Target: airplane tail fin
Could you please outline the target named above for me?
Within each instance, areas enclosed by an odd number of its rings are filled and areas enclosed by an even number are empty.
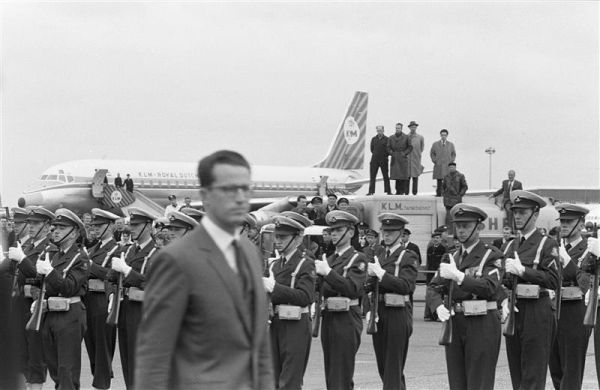
[[[364,167],[366,132],[367,108],[368,104],[368,93],[357,91],[354,96],[348,108],[329,149],[325,158],[320,162],[313,167],[341,169],[361,169]]]

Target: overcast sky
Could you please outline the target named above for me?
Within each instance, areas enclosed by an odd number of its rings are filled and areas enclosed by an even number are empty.
[[[430,169],[429,149],[444,127],[457,147],[457,164],[472,189],[488,188],[488,146],[494,146],[492,185],[497,188],[511,167],[525,186],[599,186],[599,61],[598,2],[566,2],[448,3],[273,3],[247,4],[157,3],[1,3],[2,162],[0,191],[4,205],[15,205],[18,197],[49,166],[64,161],[88,158],[193,161],[217,149],[230,148],[243,152],[253,164],[307,166],[321,160],[349,102],[356,89],[369,92],[367,127],[368,139],[375,134],[375,126],[383,123],[389,136],[396,122],[417,121],[427,144],[422,165]],[[432,190],[431,174],[422,177],[421,189]]]

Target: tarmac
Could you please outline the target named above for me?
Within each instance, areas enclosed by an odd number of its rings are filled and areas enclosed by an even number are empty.
[[[438,340],[442,324],[438,322],[427,322],[423,320],[424,307],[425,285],[418,285],[414,295],[415,303],[413,325],[413,333],[410,339],[408,355],[405,370],[406,385],[407,389],[449,389],[448,384],[445,360],[444,347],[438,345]],[[377,369],[371,336],[367,335],[364,327],[360,348],[356,358],[354,381],[356,390],[382,389],[382,384]],[[319,338],[314,338],[312,344],[308,366],[304,378],[304,389],[315,390],[326,389],[324,375],[322,349]],[[511,389],[510,377],[506,355],[504,336],[502,342],[496,373],[495,389],[504,390]],[[587,354],[583,389],[598,389],[598,385],[594,361],[593,336],[591,336]],[[92,381],[87,354],[83,345],[82,360],[81,389],[90,390]],[[113,361],[114,378],[111,390],[125,390],[118,350]],[[554,389],[548,371],[546,383],[546,390]],[[43,389],[50,389],[54,387],[49,377]]]

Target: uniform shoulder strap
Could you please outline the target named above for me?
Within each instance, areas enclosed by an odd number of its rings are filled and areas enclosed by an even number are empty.
[[[65,269],[62,271],[63,275],[63,279],[65,278],[67,273],[74,264],[76,260],[80,257],[81,253],[79,251],[73,258]]]
[[[488,248],[485,253],[479,265],[476,275],[477,277],[481,277],[483,274],[483,269],[486,262],[489,256],[492,252],[493,251],[489,248]]]
[[[538,246],[536,253],[533,264],[533,269],[537,269],[537,267],[539,263],[542,249],[547,239],[547,236],[543,236]]]
[[[359,256],[359,252],[356,252],[354,255],[343,269],[343,277],[346,277],[348,271],[358,257]]]
[[[303,256],[301,260],[298,264],[294,271],[292,272],[291,276],[291,280],[290,287],[293,289],[295,285],[296,276],[298,273],[303,263],[305,262],[306,258]]]

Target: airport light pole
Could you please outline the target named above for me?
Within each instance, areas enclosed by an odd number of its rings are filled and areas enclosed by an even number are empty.
[[[490,146],[485,151],[488,155],[489,153],[489,189],[493,188],[492,187],[492,156],[495,152],[495,150],[494,148]]]

